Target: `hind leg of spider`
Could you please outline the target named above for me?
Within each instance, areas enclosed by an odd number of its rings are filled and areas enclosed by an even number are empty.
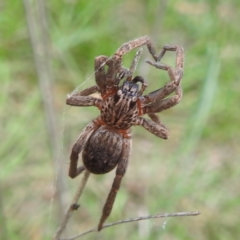
[[[95,131],[99,128],[99,126],[93,122],[89,124],[88,124],[80,135],[73,147],[72,150],[70,157],[70,160],[69,175],[72,178],[78,177],[77,176],[86,169],[85,168],[84,166],[77,167],[78,163],[78,156],[79,154],[82,150],[84,146],[84,145],[88,139],[93,133]]]
[[[98,231],[100,231],[102,228],[104,223],[109,216],[111,212],[117,193],[120,187],[121,182],[123,177],[125,173],[127,168],[128,162],[131,146],[131,138],[124,138],[123,141],[123,147],[120,161],[119,162],[116,171],[116,175],[113,182],[112,187],[108,196],[105,204],[103,208],[101,219],[100,219],[98,227]]]

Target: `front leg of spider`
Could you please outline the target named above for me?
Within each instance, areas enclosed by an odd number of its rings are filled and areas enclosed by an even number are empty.
[[[148,105],[144,108],[144,112],[150,114],[150,115],[156,113],[163,111],[174,106],[180,102],[182,98],[182,90],[181,85],[180,85],[183,74],[184,58],[184,51],[182,47],[178,46],[170,46],[168,45],[163,48],[163,53],[159,54],[160,58],[158,58],[159,62],[163,55],[164,55],[166,51],[176,51],[176,59],[175,68],[173,68],[165,64],[160,63],[158,62],[154,63],[150,61],[146,61],[151,65],[154,66],[159,69],[166,70],[168,73],[170,80],[165,86],[145,96],[144,95],[144,100],[145,104],[148,103]],[[167,98],[166,97],[172,93],[173,93],[174,91],[175,95],[171,97]]]

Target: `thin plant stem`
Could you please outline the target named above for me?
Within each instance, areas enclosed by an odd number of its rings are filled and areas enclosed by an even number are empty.
[[[59,216],[61,219],[64,215],[64,209],[66,209],[66,201],[64,197],[64,193],[66,192],[66,183],[64,178],[63,169],[63,158],[59,154],[59,127],[58,122],[56,117],[56,113],[54,103],[53,88],[54,76],[52,67],[52,63],[51,44],[49,34],[50,31],[48,26],[47,15],[47,10],[45,6],[46,1],[42,0],[37,0],[33,1],[29,0],[23,0],[24,7],[26,20],[28,28],[29,37],[31,44],[36,71],[37,76],[39,85],[45,118],[46,127],[49,141],[50,150],[52,154],[52,158],[54,162],[55,178],[56,194],[55,194],[59,209]]]
[[[200,215],[200,212],[196,211],[194,212],[184,212],[168,213],[152,215],[138,217],[126,219],[127,220],[121,220],[116,222],[110,223],[103,225],[102,229],[110,227],[121,224],[133,222],[138,221],[151,219],[158,218],[175,217],[194,216]],[[74,240],[92,232],[96,232],[99,230],[96,228],[94,228],[89,230],[75,236],[67,238],[62,238],[59,240]]]
[[[89,177],[90,173],[89,171],[85,170],[83,177],[74,197],[71,204],[68,209],[64,217],[62,222],[57,230],[55,236],[52,238],[55,240],[59,240],[62,234],[65,229],[70,218],[73,212],[73,211],[77,209],[78,204],[77,204],[81,196],[85,186]]]

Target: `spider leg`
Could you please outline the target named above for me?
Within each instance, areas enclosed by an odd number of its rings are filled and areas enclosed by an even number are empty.
[[[146,62],[153,66],[154,66],[157,68],[168,71],[169,76],[171,80],[172,81],[176,81],[174,82],[179,83],[181,79],[183,74],[184,60],[184,50],[181,46],[177,46],[165,45],[159,55],[156,59],[157,63],[154,63],[148,60]],[[174,69],[171,67],[167,65],[158,62],[162,59],[166,51],[176,51],[175,69],[174,67]]]
[[[176,51],[176,67],[181,68],[183,68],[184,60],[183,61],[184,54],[184,50],[181,46],[171,45],[164,45],[161,51],[156,56],[156,51],[151,42],[147,45],[149,51],[156,62],[160,62],[160,61],[163,57],[167,51]],[[152,65],[158,64],[154,63],[153,63],[149,60],[145,62],[147,62],[151,64]]]
[[[141,90],[138,91],[138,96],[142,95],[143,91],[144,92],[148,85],[147,86],[147,81],[142,77],[141,76],[137,76],[133,78],[133,75],[136,69],[137,65],[139,61],[143,50],[142,51],[142,47],[139,51],[137,51],[133,60],[130,68],[127,72],[126,74],[127,76],[126,80],[129,81],[133,82],[134,83],[141,82],[142,86],[141,85]]]
[[[148,115],[151,119],[152,121],[164,128],[167,129],[167,128],[161,121],[158,116],[154,113],[148,113]]]
[[[69,177],[74,178],[77,176],[82,172],[86,169],[85,168],[84,166],[77,167],[78,160],[78,156],[79,154],[82,150],[85,144],[88,139],[99,127],[100,126],[93,122],[89,124],[88,124],[78,138],[76,142],[73,146],[70,158]]]
[[[115,81],[117,77],[117,74],[121,72],[122,68],[121,66],[122,62],[122,59],[123,55],[130,51],[134,49],[142,46],[147,44],[151,41],[150,40],[148,36],[145,36],[138,38],[128,42],[122,45],[115,53],[111,58],[109,62],[109,68],[106,75],[106,81],[107,87],[111,89],[114,85],[116,85]],[[134,59],[131,67],[127,74],[128,74],[130,80],[130,78],[134,71],[138,61],[141,50],[136,55]]]
[[[160,101],[155,101],[157,102],[152,103],[148,106],[145,107],[144,112],[147,113],[157,113],[170,108],[174,106],[180,102],[182,98],[182,90],[181,86],[179,86],[174,90],[175,94],[175,95],[171,97],[164,99]]]
[[[99,87],[97,86],[93,86],[91,87],[86,89],[78,93],[75,93],[67,95],[66,103],[67,105],[76,106],[95,106],[99,108],[100,109],[102,105],[102,100],[100,99],[89,96],[88,95],[92,94],[99,91]]]
[[[137,67],[137,65],[140,59],[143,49],[141,48],[140,50],[136,52],[135,56],[129,69],[128,72],[127,80],[130,81],[132,80],[132,77]]]
[[[152,45],[151,41],[149,37],[145,35],[145,36],[140,37],[123,44],[116,52],[113,58],[121,57],[130,51],[136,48],[140,47],[144,45],[148,45],[148,50]]]
[[[101,92],[105,92],[106,90],[106,83],[105,81],[106,77],[106,73],[104,68],[105,64],[108,65],[108,63],[109,57],[102,55],[95,58],[95,79],[97,84],[100,89]]]
[[[163,139],[167,139],[169,134],[169,132],[167,128],[160,122],[159,118],[156,119],[156,117],[153,121],[140,117],[139,116],[136,120],[135,125],[139,125],[143,127],[148,131],[157,136]],[[158,121],[159,121],[159,123],[155,122]]]
[[[117,74],[121,72],[122,57],[127,53],[132,50],[141,46],[146,45],[150,53],[154,59],[156,61],[160,61],[161,59],[164,55],[166,51],[178,51],[178,46],[175,46],[165,45],[158,55],[149,37],[147,36],[143,36],[136,39],[130,41],[122,45],[111,58],[108,62],[109,64],[108,63],[109,68],[106,74],[106,86],[111,89],[116,84],[115,82]],[[131,67],[128,74],[129,74],[128,80],[130,80],[138,62],[141,51],[140,49],[140,52],[136,54]],[[147,62],[155,66],[152,62],[149,61]]]
[[[119,74],[115,81],[114,85],[117,87],[122,79],[126,77],[126,79],[127,81],[140,82],[142,83],[142,88],[141,92],[143,92],[147,86],[147,84],[145,80],[141,77],[135,77],[133,80],[133,75],[135,71],[141,55],[142,53],[142,49],[140,49],[140,50],[136,52],[135,56],[129,69],[127,69],[121,66],[121,69]],[[139,95],[141,94],[139,91]]]
[[[167,72],[171,73],[169,74],[171,81],[169,82],[163,87],[150,93],[147,95],[145,95],[142,101],[146,104],[150,104],[150,103],[164,99],[165,97],[169,95],[176,90],[180,83],[174,76],[172,69],[171,69]]]
[[[97,84],[99,88],[99,90],[103,98],[110,92],[111,92],[113,87],[117,87],[119,83],[124,77],[129,75],[129,70],[121,66],[121,62],[117,68],[116,65],[110,57],[104,56],[99,56],[95,58],[95,79]],[[108,66],[107,73],[104,66],[106,65]],[[115,80],[112,79],[113,76]]]
[[[145,107],[144,112],[147,113],[155,113],[170,108],[174,106],[181,100],[182,96],[182,89],[180,85],[181,80],[183,75],[184,53],[183,48],[178,46],[165,46],[164,50],[158,57],[158,61],[162,58],[164,54],[167,50],[172,51],[176,51],[176,61],[175,68],[173,68],[167,65],[160,63],[153,63],[150,61],[146,61],[150,64],[160,69],[165,70],[167,71],[170,79],[170,82],[168,83],[163,87],[145,96],[143,102],[148,105]],[[173,92],[175,92],[175,95],[166,99],[163,99],[172,93]]]
[[[140,47],[144,45],[147,45],[148,50],[156,62],[159,62],[167,51],[182,51],[184,50],[180,47],[179,46],[165,45],[159,53],[157,55],[156,52],[155,47],[154,47],[152,42],[149,37],[146,35],[130,41],[122,45],[116,52],[113,58],[121,57],[127,53],[128,52],[136,48]],[[177,66],[179,66],[177,62]],[[182,67],[183,69],[183,66]]]
[[[123,146],[121,158],[118,164],[116,171],[116,175],[113,182],[112,187],[108,196],[105,204],[103,208],[101,219],[100,219],[98,227],[98,231],[100,231],[102,228],[104,223],[110,214],[116,197],[118,191],[120,187],[121,181],[126,171],[131,148],[131,138],[123,138]]]

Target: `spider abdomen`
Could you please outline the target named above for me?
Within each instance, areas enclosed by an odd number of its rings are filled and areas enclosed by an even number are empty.
[[[98,174],[103,174],[108,172],[114,169],[118,163],[121,157],[122,149],[122,135],[116,131],[105,126],[102,126],[93,133],[87,141],[83,151],[82,156],[83,162],[85,166],[91,173]]]

